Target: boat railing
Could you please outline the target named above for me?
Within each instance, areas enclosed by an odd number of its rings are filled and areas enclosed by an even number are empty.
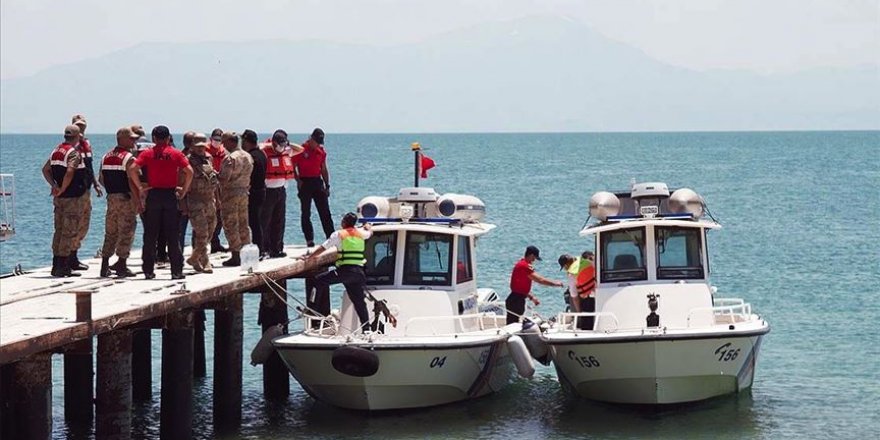
[[[473,313],[473,314],[438,316],[434,316],[414,317],[409,319],[404,326],[404,336],[442,336],[487,330],[488,329],[500,329],[505,325],[506,321],[505,316],[492,313]],[[438,332],[437,324],[447,324],[451,321],[453,325],[457,324],[457,331],[444,333]],[[466,330],[466,321],[472,321],[471,330]],[[423,332],[427,328],[430,333]]]
[[[619,331],[620,327],[619,321],[615,314],[610,312],[562,312],[557,317],[557,322],[561,332],[595,331],[596,326],[599,322],[601,318],[609,318],[613,324],[612,328],[603,327],[601,331],[606,333]],[[579,329],[576,324],[579,318],[585,318],[594,316],[593,329]]]
[[[740,298],[718,298],[713,300],[713,307],[701,307],[690,309],[687,318],[688,328],[702,323],[695,323],[697,314],[704,314],[708,311],[712,314],[715,325],[722,324],[732,324],[750,321],[752,314],[751,305]]]

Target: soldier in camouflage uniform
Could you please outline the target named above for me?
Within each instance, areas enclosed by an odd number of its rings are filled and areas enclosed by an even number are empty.
[[[139,194],[133,190],[128,177],[127,171],[133,164],[134,158],[132,151],[139,136],[129,127],[122,127],[117,132],[117,146],[106,154],[101,160],[99,181],[107,189],[107,203],[104,242],[102,248],[102,260],[100,272],[100,277],[109,277],[112,268],[120,277],[129,277],[134,276],[133,272],[127,268],[126,261],[129,256],[135,232],[140,204]],[[109,266],[109,258],[115,253],[119,259],[113,266]]]
[[[87,123],[83,115],[77,114],[71,118],[71,123],[80,128],[80,139],[76,148],[81,157],[86,168],[87,180],[88,189],[94,188],[98,197],[102,197],[103,194],[101,186],[95,178],[92,147],[89,140],[85,135]],[[85,270],[89,268],[78,259],[78,250],[88,233],[92,211],[91,194],[90,190],[81,195],[82,199],[79,203],[83,206],[84,214],[80,223],[72,255],[72,270]]]
[[[42,174],[51,187],[54,208],[54,234],[52,244],[53,255],[52,276],[59,277],[80,276],[73,272],[77,238],[85,212],[82,195],[89,190],[87,171],[81,155],[75,148],[80,136],[80,129],[75,125],[68,125],[64,132],[64,141],[55,148],[43,167]]]
[[[239,148],[239,136],[234,132],[227,132],[222,135],[222,143],[228,153],[222,164],[219,176],[220,186],[221,217],[226,236],[232,256],[221,264],[225,266],[240,266],[240,251],[243,246],[251,243],[251,235],[248,220],[248,197],[250,178],[253,167],[253,160],[250,154]]]
[[[186,201],[193,232],[193,248],[192,255],[187,261],[196,271],[209,273],[213,272],[208,256],[208,245],[211,239],[216,224],[217,200],[217,192],[219,187],[218,176],[212,165],[212,157],[206,152],[207,144],[207,136],[202,133],[198,133],[193,136],[193,141],[188,158],[194,171],[193,180]]]

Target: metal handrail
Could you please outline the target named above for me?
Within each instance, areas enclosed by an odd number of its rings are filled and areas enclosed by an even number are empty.
[[[597,318],[604,317],[610,317],[614,323],[614,328],[611,330],[605,330],[605,332],[615,332],[620,330],[620,324],[618,319],[614,313],[610,312],[563,312],[558,315],[557,320],[561,327],[560,331],[566,332],[589,331],[595,331],[595,326],[599,319],[594,319],[594,328],[589,330],[577,329],[574,324],[577,322],[577,318],[584,317],[593,317]]]
[[[688,328],[690,328],[692,318],[695,313],[706,311],[711,311],[716,322],[718,316],[726,316],[731,318],[731,322],[737,322],[748,321],[752,314],[750,303],[745,303],[744,300],[737,298],[722,298],[720,299],[715,299],[713,303],[722,305],[715,305],[711,307],[700,307],[690,309],[687,316]]]
[[[469,331],[464,331],[464,319],[477,319],[479,324],[479,329],[474,331],[481,331],[486,330],[484,323],[484,318],[489,317],[495,317],[500,316],[495,314],[482,312],[484,313],[479,313],[460,315],[432,316],[409,318],[404,327],[404,336],[418,336],[416,335],[410,335],[410,326],[415,323],[426,322],[431,322],[432,324],[430,328],[431,332],[431,336],[441,336],[449,334],[438,334],[436,329],[433,324],[435,322],[450,320],[459,322],[459,327],[463,330],[452,334],[469,333]],[[496,325],[492,328],[497,329],[504,327],[497,325],[499,319],[494,319]]]

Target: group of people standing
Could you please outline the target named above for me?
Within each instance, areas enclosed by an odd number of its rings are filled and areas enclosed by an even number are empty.
[[[142,126],[134,125],[117,129],[115,146],[102,157],[96,176],[91,144],[85,136],[86,119],[76,114],[64,131],[64,140],[53,151],[43,168],[43,175],[52,188],[55,224],[52,275],[58,277],[79,276],[76,272],[89,268],[78,259],[78,250],[89,229],[92,188],[100,198],[107,191],[106,229],[101,254],[101,277],[108,277],[113,273],[121,277],[135,276],[127,264],[139,215],[143,224],[143,273],[146,279],[155,278],[156,259],[168,259],[173,279],[183,279],[183,248],[187,223],[191,224],[193,250],[186,262],[198,272],[213,272],[208,253],[231,252],[223,266],[239,266],[242,247],[252,243],[258,247],[262,259],[283,257],[288,180],[295,180],[300,201],[302,230],[309,247],[314,246],[314,231],[311,222],[311,205],[316,206],[326,238],[334,232],[334,226],[329,207],[330,182],[324,147],[324,132],[318,127],[302,145],[290,143],[284,130],[276,130],[270,139],[260,143],[256,131],[248,129],[240,133],[215,129],[210,136],[190,131],[183,134],[183,148],[178,150],[168,127],[161,125],[152,128],[150,143]],[[221,230],[225,232],[228,249],[218,243]],[[118,259],[111,265],[109,260],[114,253]]]

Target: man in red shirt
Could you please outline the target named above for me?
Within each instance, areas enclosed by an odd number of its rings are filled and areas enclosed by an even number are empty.
[[[304,150],[299,154],[293,157],[294,171],[294,177],[297,181],[298,193],[301,204],[301,226],[308,247],[314,246],[314,232],[311,220],[311,205],[313,200],[321,221],[325,237],[329,237],[335,230],[329,207],[330,186],[329,181],[329,173],[326,163],[326,153],[323,146],[324,142],[324,133],[322,129],[316,127],[309,138],[302,146]]]
[[[536,273],[533,264],[535,260],[540,261],[539,250],[536,246],[528,246],[526,250],[523,258],[516,263],[512,272],[510,282],[510,286],[511,292],[505,301],[505,305],[507,310],[507,324],[519,322],[521,317],[525,312],[525,300],[529,299],[537,306],[540,302],[535,295],[531,294],[532,281],[536,282],[543,285],[554,287],[562,287],[563,283],[559,281],[550,280]]]
[[[171,134],[166,126],[159,125],[153,128],[152,135],[154,146],[140,153],[135,160],[134,165],[127,170],[131,181],[139,186],[137,193],[146,195],[144,218],[143,251],[143,271],[146,279],[153,279],[158,238],[161,229],[169,239],[168,244],[172,279],[183,279],[183,256],[178,237],[180,222],[180,213],[177,201],[184,197],[188,191],[192,180],[193,172],[186,157],[170,144]],[[137,172],[143,168],[147,173],[147,186],[140,183]],[[182,170],[183,176],[182,186],[178,186],[179,174]]]

